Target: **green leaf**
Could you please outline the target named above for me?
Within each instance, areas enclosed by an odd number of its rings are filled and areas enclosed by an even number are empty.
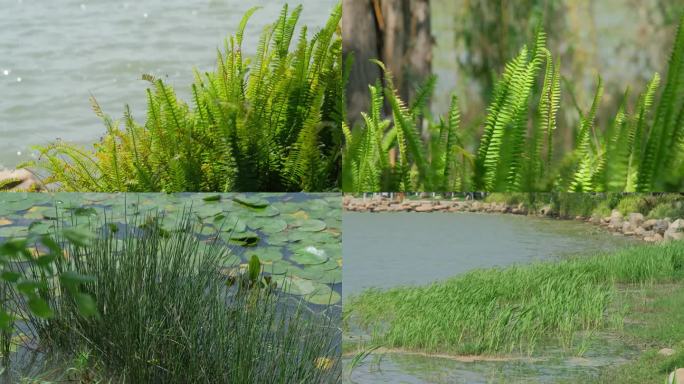
[[[79,311],[81,315],[88,317],[98,315],[98,312],[96,304],[94,300],[90,295],[82,293],[73,294],[75,302]]]
[[[45,319],[54,317],[54,312],[49,306],[46,301],[36,295],[31,295],[31,296],[28,302],[29,309],[37,316]]]

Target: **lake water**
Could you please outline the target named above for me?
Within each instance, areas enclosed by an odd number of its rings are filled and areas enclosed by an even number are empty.
[[[61,0],[57,1],[1,0],[0,5],[0,126],[0,168],[14,166],[31,158],[30,146],[46,144],[58,138],[82,144],[91,143],[101,136],[105,128],[90,108],[89,95],[95,96],[106,113],[114,117],[122,116],[124,105],[130,104],[136,118],[144,119],[146,82],[140,79],[142,74],[148,73],[167,80],[187,100],[194,66],[201,71],[212,70],[216,57],[216,48],[223,47],[224,38],[233,34],[245,11],[256,5],[264,7],[254,15],[247,27],[243,49],[248,54],[253,54],[261,31],[278,16],[286,0],[161,0],[113,1]],[[289,2],[293,5],[301,3],[304,7],[299,26],[307,24],[311,30],[318,30],[326,21],[337,0],[300,0]]]
[[[553,220],[521,216],[471,213],[436,213],[426,214],[404,213],[362,213],[344,212],[343,217],[343,244],[344,276],[343,297],[358,293],[369,287],[388,288],[400,285],[420,285],[447,278],[478,268],[484,268],[559,258],[565,255],[592,252],[608,249],[627,243],[625,238],[615,236],[599,228],[579,222]]]
[[[524,264],[542,260],[558,260],[569,255],[588,254],[630,245],[633,241],[612,234],[600,228],[585,223],[509,215],[468,213],[434,213],[426,214],[404,213],[362,213],[344,212],[343,217],[343,302],[351,296],[371,287],[384,288],[406,285],[422,285],[479,268],[497,267],[514,264]],[[602,339],[601,343],[592,345],[582,358],[567,358],[550,354],[542,361],[464,362],[438,358],[389,354],[372,355],[344,381],[350,383],[517,383],[557,383],[561,378],[575,382],[582,382],[598,372],[599,367],[626,361],[635,353],[618,343],[607,342]]]

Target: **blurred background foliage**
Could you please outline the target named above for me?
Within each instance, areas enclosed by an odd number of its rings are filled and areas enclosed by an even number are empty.
[[[555,59],[560,59],[563,95],[558,122],[566,149],[572,146],[578,119],[575,105],[586,106],[591,103],[596,88],[598,75],[602,76],[605,89],[598,126],[605,126],[616,113],[627,86],[635,96],[648,82],[656,71],[664,75],[674,39],[678,18],[684,11],[684,2],[679,0],[431,0],[431,26],[434,39],[432,70],[438,77],[437,85],[430,109],[436,114],[444,114],[448,110],[451,92],[459,95],[464,127],[473,129],[472,135],[479,135],[483,113],[490,100],[495,80],[503,70],[505,63],[516,55],[522,46],[531,42],[538,26],[543,27],[549,37],[548,46]]]

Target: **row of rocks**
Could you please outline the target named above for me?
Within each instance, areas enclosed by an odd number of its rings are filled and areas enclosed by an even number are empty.
[[[526,215],[533,215],[549,217],[557,217],[551,206],[545,206],[534,212],[530,212],[524,204],[511,205],[506,203],[486,202],[474,200],[393,200],[388,198],[376,197],[368,199],[362,198],[355,198],[348,195],[343,198],[344,209],[348,211],[361,212],[461,212],[500,213]],[[604,217],[597,216],[589,217],[577,216],[571,219],[584,221],[602,226],[616,233],[636,237],[648,242],[657,242],[684,239],[684,218],[674,218],[647,219],[640,213],[631,213],[625,216],[615,209],[610,216]]]
[[[609,216],[601,218],[594,216],[588,220],[594,223],[602,225],[613,231],[621,233],[628,236],[634,236],[642,238],[646,241],[653,242],[658,242],[664,240],[679,240],[684,238],[684,220],[680,218],[674,220],[670,218],[651,219],[647,219],[640,213],[631,213],[626,216],[622,215],[619,211],[615,210]]]

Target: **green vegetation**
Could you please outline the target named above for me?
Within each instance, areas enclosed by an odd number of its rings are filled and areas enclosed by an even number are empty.
[[[581,355],[583,340],[601,329],[620,329],[623,325],[624,313],[613,305],[618,294],[618,286],[633,285],[641,286],[651,284],[681,281],[684,276],[684,243],[677,242],[654,246],[641,246],[589,257],[578,257],[554,263],[542,263],[498,269],[476,270],[454,278],[422,287],[401,287],[384,291],[372,289],[350,299],[344,307],[345,321],[357,324],[371,333],[373,344],[419,351],[461,354],[533,353],[542,343],[556,343]]]
[[[646,288],[644,293],[640,291],[627,303],[635,314],[631,315],[632,321],[625,328],[623,332],[646,350],[636,361],[607,369],[595,382],[600,383],[613,383],[638,384],[649,383],[660,384],[664,382],[664,377],[677,368],[684,367],[684,313],[681,309],[684,304],[684,291],[680,283],[667,288],[659,287],[652,289]],[[661,356],[656,352],[662,347],[668,347],[674,349],[675,353],[671,356]]]
[[[601,217],[609,216],[614,209],[626,216],[632,213],[640,213],[649,218],[663,218],[668,217],[672,219],[684,217],[684,196],[678,193],[654,193],[650,194],[612,193],[489,193],[483,201],[513,205],[522,204],[528,211],[533,213],[537,212],[542,208],[550,208],[552,213],[564,218],[573,218],[577,216],[586,217],[596,216]]]
[[[435,84],[435,78],[429,79],[410,106],[406,105],[393,87],[391,74],[386,73],[386,84],[370,85],[371,111],[363,116],[364,124],[353,129],[343,126],[346,145],[343,162],[343,189],[349,192],[394,191],[565,191],[577,192],[612,191],[642,192],[680,190],[684,184],[684,84],[684,16],[680,22],[663,90],[656,96],[661,80],[657,72],[640,95],[634,109],[629,108],[629,92],[625,93],[622,104],[610,126],[600,130],[595,124],[603,89],[600,76],[593,102],[587,110],[577,106],[580,119],[575,134],[573,150],[568,153],[555,153],[556,121],[560,106],[561,90],[560,64],[546,47],[546,36],[541,30],[530,48],[524,46],[515,58],[508,63],[494,90],[478,143],[473,143],[474,151],[467,139],[471,134],[461,129],[458,99],[453,95],[449,115],[435,122],[426,115],[426,106]],[[381,112],[386,101],[391,106],[391,119],[384,118]]]
[[[246,24],[256,8],[247,12],[234,35],[225,44],[225,52],[218,51],[217,70],[202,74],[196,72],[190,104],[179,100],[170,85],[148,75],[142,76],[152,84],[148,92],[147,120],[143,123],[136,122],[127,106],[121,123],[104,114],[93,98],[93,109],[104,121],[107,131],[92,151],[61,142],[38,148],[41,153],[40,160],[22,165],[40,170],[48,174],[44,181],[66,191],[134,191],[143,192],[166,191],[318,191],[339,189],[342,123],[345,113],[341,45],[339,26],[342,10],[338,3],[323,29],[310,38],[306,27],[301,28],[297,42],[292,42],[302,7],[297,7],[290,13],[286,4],[278,20],[263,32],[254,58],[243,58],[242,42]]]
[[[226,276],[219,272],[238,262],[217,237],[202,241],[195,234],[199,219],[190,211],[184,211],[170,230],[164,224],[164,216],[152,213],[139,216],[122,227],[113,222],[80,224],[74,215],[72,226],[58,231],[56,242],[66,251],[54,260],[54,271],[65,278],[56,279],[39,266],[29,265],[23,271],[38,283],[37,292],[48,305],[49,315],[37,313],[18,287],[7,287],[10,296],[16,300],[15,315],[25,320],[29,331],[27,335],[43,352],[68,357],[71,366],[67,373],[81,380],[86,377],[111,382],[219,383],[232,382],[336,382],[340,376],[339,351],[340,330],[332,313],[312,311],[303,300],[287,294],[289,287],[274,290],[275,282],[263,272],[258,256],[252,256],[246,270]],[[77,301],[80,296],[94,300]]]
[[[60,227],[71,225],[70,218],[74,216],[81,225],[90,221],[102,223],[105,219],[123,229],[127,223],[134,223],[139,216],[163,210],[162,229],[172,231],[183,214],[183,208],[190,205],[198,223],[192,232],[201,242],[216,238],[219,242],[235,251],[231,257],[235,264],[247,264],[253,255],[257,255],[269,275],[282,286],[289,285],[291,293],[299,295],[311,304],[337,304],[341,298],[334,286],[342,282],[341,259],[341,207],[339,194],[236,194],[232,193],[214,194],[193,193],[177,194],[79,194],[59,192],[54,194],[24,193],[0,193],[0,243],[7,239],[18,239],[49,234]],[[81,229],[92,238],[97,233],[87,226]]]

